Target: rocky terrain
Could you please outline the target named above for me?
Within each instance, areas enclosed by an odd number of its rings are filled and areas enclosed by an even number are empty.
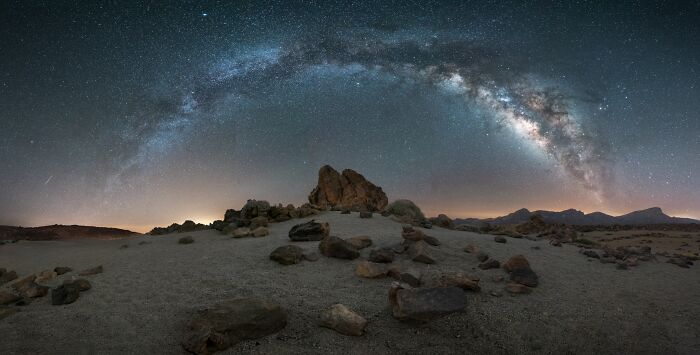
[[[297,207],[250,199],[240,210],[228,209],[221,220],[205,225],[188,221],[119,240],[52,240],[12,243],[0,247],[0,354],[134,353],[369,354],[541,353],[546,354],[692,354],[700,352],[700,302],[700,269],[694,265],[700,240],[686,233],[676,237],[683,242],[674,252],[658,251],[654,239],[670,237],[653,233],[622,235],[604,231],[582,232],[567,224],[550,223],[536,214],[519,224],[481,227],[458,225],[444,214],[428,219],[411,200],[398,200],[386,204],[379,189],[354,172],[341,175],[325,166],[309,199],[314,202]]]

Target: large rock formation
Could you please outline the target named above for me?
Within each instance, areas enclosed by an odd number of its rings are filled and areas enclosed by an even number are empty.
[[[309,196],[309,202],[313,205],[361,211],[378,211],[387,206],[388,200],[386,195],[381,188],[366,180],[361,174],[349,169],[343,170],[342,175],[328,165],[324,165],[319,171],[318,185],[312,190]]]

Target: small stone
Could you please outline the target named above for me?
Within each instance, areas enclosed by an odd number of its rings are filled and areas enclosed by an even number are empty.
[[[607,256],[603,256],[605,257],[600,257],[600,262],[606,264],[611,263],[615,263],[616,261],[617,260],[613,257]]]
[[[125,249],[129,248],[129,245],[128,244],[124,244],[122,245],[121,245],[119,249]]]
[[[498,291],[493,290],[489,292],[491,296],[496,297],[502,297],[503,293],[499,291]]]
[[[388,272],[388,267],[384,264],[379,263],[375,263],[363,260],[356,264],[355,274],[360,277],[367,278],[382,278],[386,276]]]
[[[616,268],[620,270],[626,270],[628,269],[628,265],[622,260],[616,260]]]
[[[293,245],[288,245],[286,246],[282,246],[277,248],[270,254],[269,258],[283,265],[290,265],[299,263],[304,257],[304,253],[303,249],[297,246]]]
[[[194,242],[193,238],[190,236],[186,236],[178,239],[178,244],[190,244]]]
[[[37,298],[42,297],[48,294],[49,287],[40,285],[33,282],[21,289],[19,291],[20,296],[24,298]]]
[[[323,312],[321,315],[320,326],[332,329],[344,335],[357,336],[361,336],[364,332],[367,323],[366,319],[351,310],[342,304],[335,304],[329,309]]]
[[[500,267],[500,262],[497,260],[493,259],[489,259],[483,262],[478,265],[479,268],[485,270],[489,269],[498,268]]]
[[[475,291],[480,291],[479,281],[480,281],[478,277],[474,277],[462,272],[433,272],[424,274],[419,283],[425,287],[458,287],[464,290]]]
[[[528,287],[524,285],[517,283],[508,283],[505,288],[509,293],[514,294],[527,294],[531,293],[532,290]]]
[[[538,275],[529,267],[525,267],[513,270],[510,274],[510,280],[530,287],[536,287],[538,284]]]
[[[351,214],[351,213],[350,209],[342,209],[341,212],[341,214]]]
[[[389,263],[393,262],[395,255],[395,251],[391,248],[378,248],[380,249],[375,249],[370,252],[369,257],[369,261],[376,263]]]
[[[483,252],[478,252],[476,256],[479,261],[482,262],[483,262],[490,258],[489,257],[488,254],[487,254]]]
[[[303,254],[303,258],[308,261],[313,262],[318,261],[320,258],[319,254],[315,252],[311,252],[309,253],[305,253]]]
[[[52,305],[63,305],[72,303],[76,301],[79,297],[80,289],[78,285],[72,284],[64,284],[52,290],[51,295]]]
[[[494,241],[497,243],[506,243],[507,241],[505,237],[499,235],[494,237]]]
[[[557,247],[561,247],[562,245],[561,241],[556,239],[555,239],[550,242],[551,245]]]
[[[581,253],[586,256],[592,258],[599,259],[600,257],[600,255],[596,252],[592,250],[583,250]]]
[[[682,268],[689,268],[690,266],[688,262],[682,258],[678,257],[674,257],[676,258],[671,258],[667,260],[667,263],[669,263],[673,264]]]
[[[372,245],[373,243],[370,237],[366,236],[358,236],[346,239],[347,242],[358,250],[360,250],[368,247]]]
[[[372,218],[373,215],[372,212],[367,212],[363,211],[359,213],[360,218]]]
[[[479,249],[476,245],[470,244],[463,249],[465,252],[475,254],[479,252]]]
[[[80,276],[89,276],[97,274],[102,273],[104,270],[102,265],[89,269],[85,270],[79,273]]]
[[[425,235],[423,238],[423,241],[432,246],[437,246],[441,245],[440,241],[437,238],[430,236]]]
[[[407,240],[414,241],[420,241],[422,240],[424,236],[423,232],[417,229],[414,229],[412,226],[408,225],[407,226],[403,226],[402,237]]]
[[[528,260],[522,255],[515,255],[503,264],[503,269],[507,272],[511,272],[518,269],[525,268],[530,268],[530,266]]]

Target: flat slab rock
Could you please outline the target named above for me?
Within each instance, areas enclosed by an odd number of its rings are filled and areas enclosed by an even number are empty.
[[[291,228],[288,234],[289,238],[293,241],[319,241],[329,236],[330,232],[330,227],[328,223],[322,222],[317,222],[314,220],[305,223],[297,224]]]
[[[350,260],[358,258],[360,254],[351,244],[344,240],[337,237],[331,236],[323,239],[319,244],[319,250],[321,254],[327,257],[332,257],[342,259],[350,259]]]
[[[289,265],[296,264],[300,262],[304,259],[304,250],[296,245],[287,245],[285,246],[281,246],[272,251],[269,257],[270,259],[279,263],[283,265]]]
[[[395,282],[391,287],[389,293],[389,302],[392,307],[392,313],[394,317],[402,321],[407,320],[428,321],[434,319],[453,313],[463,311],[467,305],[467,298],[465,293],[461,288],[455,287],[419,288],[406,288]]]
[[[182,344],[186,351],[196,354],[208,354],[218,351],[224,350],[241,341],[260,338],[277,332],[287,326],[287,313],[278,303],[267,300],[252,298],[239,298],[221,302],[201,311],[189,324]]]

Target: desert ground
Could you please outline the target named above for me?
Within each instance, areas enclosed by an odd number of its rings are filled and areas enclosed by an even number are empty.
[[[362,250],[361,258],[353,261],[327,258],[284,266],[269,259],[270,252],[279,246],[293,244],[316,251],[319,242],[290,242],[287,234],[292,226],[312,217],[270,224],[267,237],[234,239],[213,230],[155,236],[147,235],[118,240],[22,241],[0,246],[0,267],[17,271],[19,277],[64,265],[77,270],[57,277],[44,284],[54,287],[83,269],[104,265],[104,273],[86,277],[93,286],[70,305],[52,306],[50,295],[40,298],[0,321],[0,354],[186,353],[181,344],[186,326],[198,310],[225,299],[251,296],[269,298],[281,304],[288,314],[288,325],[276,334],[237,344],[221,353],[282,354],[439,354],[490,353],[513,354],[530,353],[553,354],[700,354],[700,269],[696,265],[686,269],[660,260],[645,262],[624,271],[581,255],[577,246],[552,247],[548,241],[508,238],[506,244],[494,243],[494,236],[436,228],[423,230],[443,243],[430,249],[437,262],[431,266],[399,258],[396,263],[407,263],[422,271],[465,271],[480,278],[481,292],[465,292],[468,302],[467,310],[425,323],[405,323],[393,318],[386,299],[392,278],[364,279],[354,275],[355,263],[366,257],[372,247]],[[364,220],[355,213],[345,215],[328,211],[313,218],[330,223],[331,234],[343,238],[368,235],[377,247],[401,242],[401,224],[377,214]],[[493,281],[495,275],[507,276],[502,269],[480,270],[475,256],[462,250],[471,243],[502,262],[519,253],[526,256],[540,283],[530,294],[511,295],[503,290],[506,283]],[[365,334],[357,337],[343,335],[318,325],[319,313],[336,303],[342,303],[368,320]],[[178,245],[178,238],[191,235],[195,243]]]
[[[632,246],[650,246],[655,253],[660,253],[692,255],[698,256],[700,253],[700,233],[696,232],[656,230],[633,229],[622,231],[597,231],[582,233],[581,237],[595,242],[603,246],[614,248]]]

